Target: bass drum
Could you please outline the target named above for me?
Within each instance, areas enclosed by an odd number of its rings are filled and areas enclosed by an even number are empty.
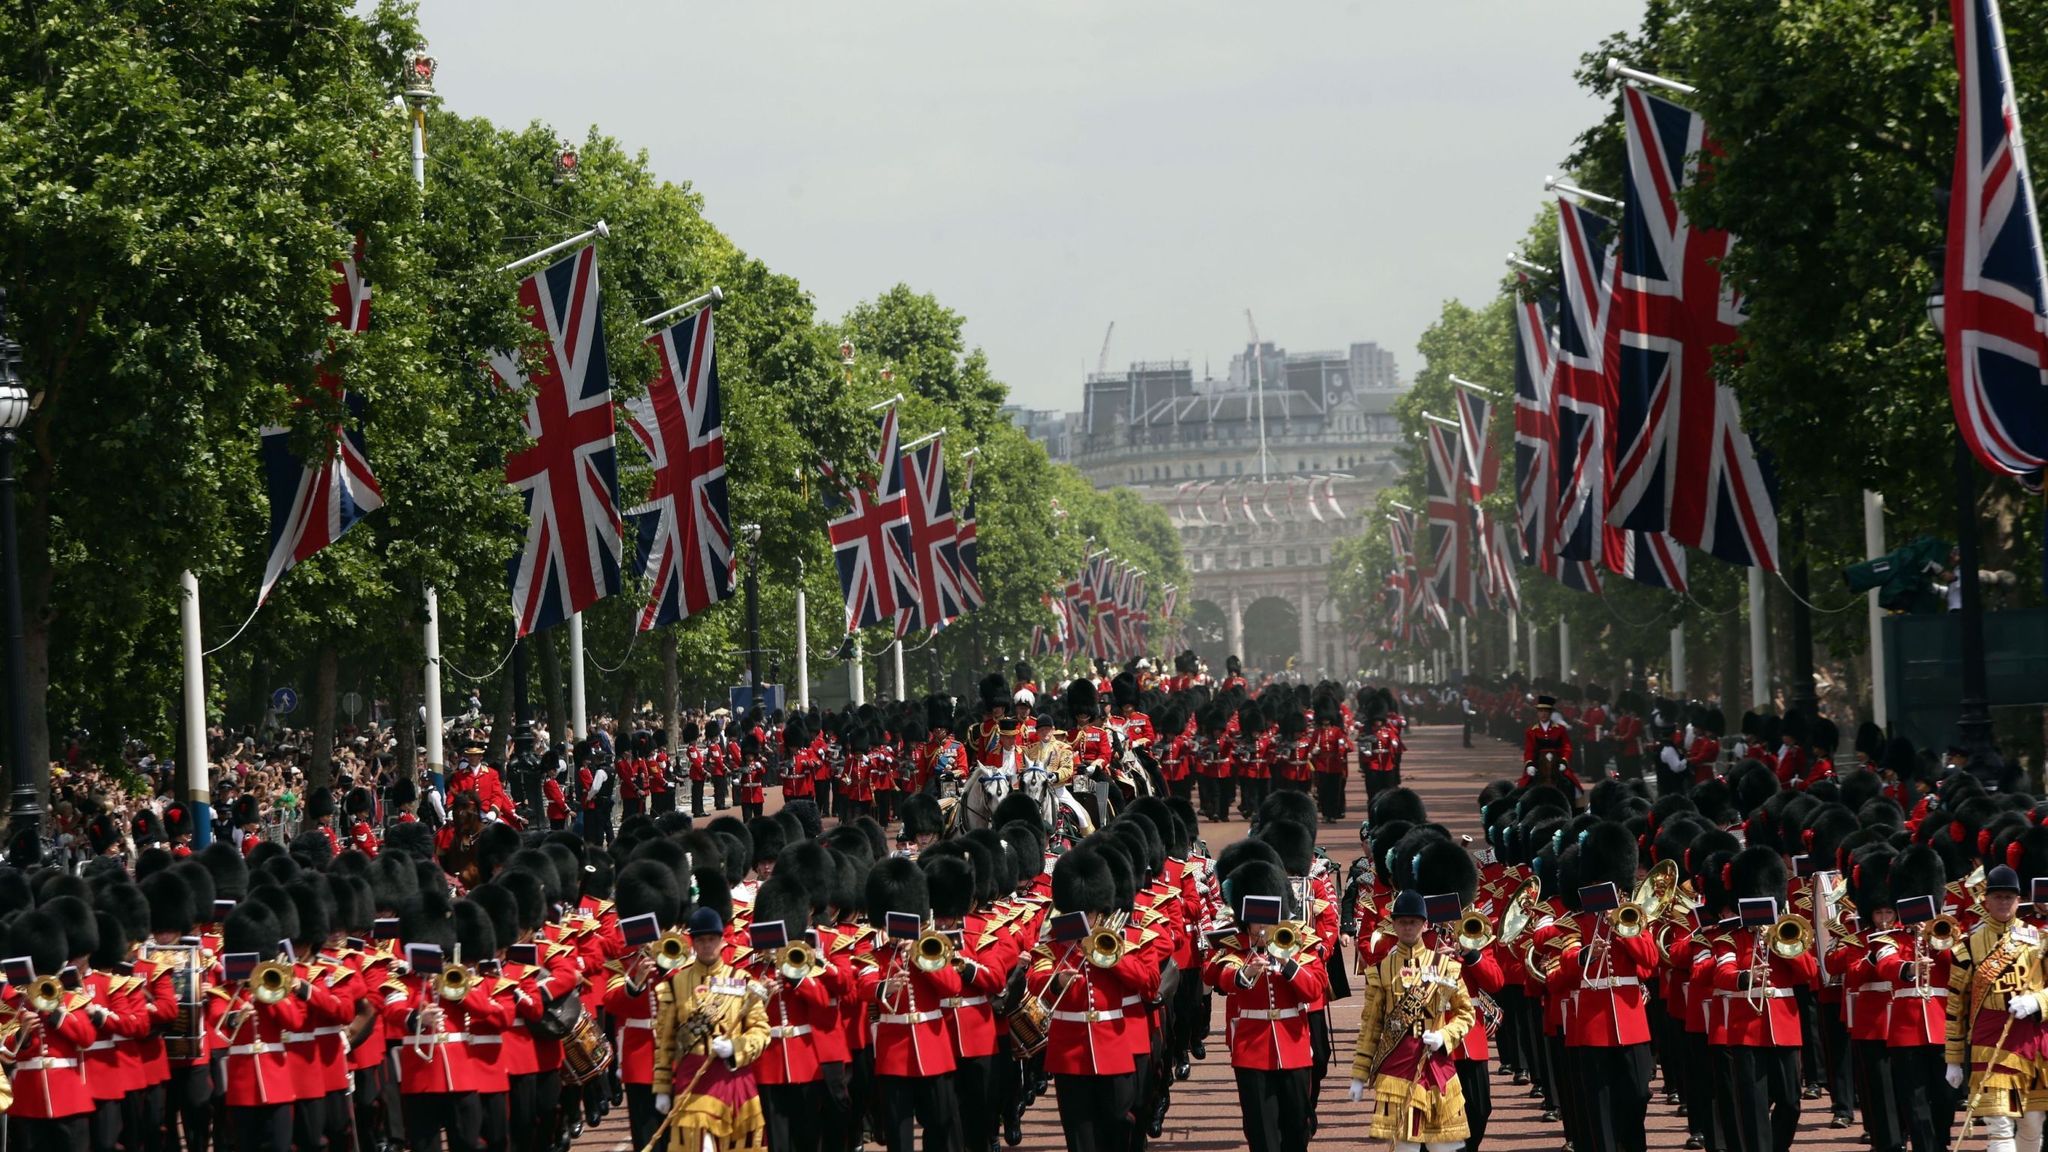
[[[598,1028],[593,1016],[586,1014],[581,1016],[572,1030],[562,1040],[563,1069],[570,1084],[582,1085],[606,1071],[612,1063],[613,1053],[611,1043]]]

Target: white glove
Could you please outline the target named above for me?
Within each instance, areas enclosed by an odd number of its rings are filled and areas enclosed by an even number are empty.
[[[669,1112],[672,1100],[670,1096],[666,1094],[661,1094],[654,1097],[654,1103],[655,1111],[659,1114],[665,1114]]]
[[[714,1037],[710,1043],[711,1052],[716,1056],[722,1058],[731,1058],[734,1052],[734,1045],[730,1038],[722,1037]]]
[[[1425,1031],[1421,1038],[1423,1044],[1426,1049],[1432,1052],[1440,1051],[1444,1046],[1444,1037],[1440,1031]]]
[[[2036,994],[2022,994],[2009,999],[2007,1011],[2014,1019],[2023,1019],[2040,1014],[2040,1001]]]
[[[1945,1080],[1952,1089],[1960,1089],[1964,1082],[1964,1071],[1962,1065],[1955,1063],[1946,1064]]]
[[[1349,1100],[1354,1103],[1362,1101],[1365,1089],[1365,1085],[1363,1081],[1355,1079],[1350,1082],[1349,1095]]]

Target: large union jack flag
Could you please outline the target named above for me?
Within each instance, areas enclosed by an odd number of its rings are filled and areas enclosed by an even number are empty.
[[[635,521],[639,567],[651,590],[638,620],[642,632],[696,615],[733,594],[733,555],[713,312],[706,309],[653,335],[647,342],[657,353],[659,368],[645,395],[628,402],[629,428],[650,458],[653,480],[648,501],[627,514]]]
[[[1388,575],[1387,589],[1389,596],[1390,624],[1404,642],[1411,638],[1413,629],[1411,598],[1413,583],[1414,563],[1410,547],[1410,526],[1405,513],[1387,514],[1389,540],[1395,568]]]
[[[1743,428],[1734,390],[1713,380],[1713,349],[1733,341],[1744,318],[1739,300],[1721,275],[1720,264],[1736,242],[1726,231],[1695,227],[1679,204],[1679,191],[1698,176],[1701,155],[1713,149],[1703,118],[1685,107],[1633,87],[1623,87],[1623,105],[1628,157],[1621,263],[1616,305],[1621,332],[1610,521],[1637,530],[1660,531],[1730,562],[1776,570],[1778,559],[1774,474]]]
[[[897,628],[899,636],[923,629],[935,629],[953,621],[965,611],[965,598],[961,589],[955,515],[946,476],[942,437],[937,437],[903,455],[911,542],[921,595],[907,605],[898,605]]]
[[[1556,550],[1564,559],[1591,560],[1601,556],[1606,515],[1614,380],[1609,363],[1614,252],[1613,222],[1561,196],[1558,203],[1562,307],[1558,313],[1551,390],[1554,417],[1557,507]]]
[[[517,351],[492,353],[489,364],[504,387],[529,393],[522,425],[533,444],[507,458],[506,481],[522,494],[530,522],[525,547],[508,565],[518,635],[523,636],[549,628],[620,589],[621,534],[612,389],[601,317],[597,251],[591,244],[521,280],[518,302],[543,343],[529,378]]]
[[[1995,0],[1951,0],[1954,40],[1960,76],[1960,126],[1951,197],[1944,276],[1946,350],[1952,400],[1959,429],[1974,455],[1986,468],[2016,477],[2038,472],[2048,463],[2048,291],[2044,291],[2043,249],[1999,11]]]
[[[1549,295],[1535,296],[1528,276],[1517,273],[1519,290],[1514,302],[1514,443],[1519,555],[1523,563],[1554,575],[1557,565],[1553,543],[1555,478],[1552,450],[1554,435],[1549,396],[1552,370],[1548,315],[1555,310]]]
[[[978,547],[978,523],[973,492],[975,456],[970,453],[966,459],[966,469],[962,485],[962,509],[957,521],[956,540],[960,589],[967,610],[979,609],[985,602],[985,594],[980,581]]]
[[[1499,452],[1491,434],[1491,425],[1493,404],[1487,396],[1470,388],[1458,387],[1454,392],[1460,429],[1461,454],[1465,464],[1464,478],[1470,498],[1476,504],[1496,489],[1499,473]],[[1312,485],[1310,507],[1312,513],[1315,508]]]
[[[288,427],[272,425],[261,430],[261,450],[270,505],[266,565],[257,602],[261,605],[284,574],[339,538],[352,524],[383,505],[381,489],[368,464],[361,430],[361,399],[345,392],[338,374],[323,361],[316,371],[316,388],[341,401],[348,423],[330,426],[328,447],[315,459],[304,459],[292,451]],[[361,270],[362,239],[357,236],[349,255],[335,262],[330,323],[349,333],[368,329],[371,289]],[[309,398],[300,398],[299,408],[314,402]]]
[[[873,476],[845,479],[827,465],[820,465],[827,483],[821,485],[830,517],[828,531],[845,602],[847,632],[895,620],[900,609],[916,601],[920,592],[912,562],[908,502],[905,491],[895,409],[890,407],[881,420],[881,438]]]
[[[1092,620],[1090,657],[1096,660],[1115,660],[1119,658],[1118,644],[1121,633],[1121,606],[1118,599],[1118,582],[1121,564],[1106,555],[1096,559],[1090,568],[1093,592],[1091,603]]]
[[[1470,545],[1470,519],[1461,481],[1456,432],[1432,422],[1426,440],[1426,511],[1430,532],[1430,585],[1445,606],[1455,604],[1469,615],[1473,610],[1473,575]]]
[[[1611,528],[1606,529],[1603,560],[1610,571],[1642,584],[1682,592],[1687,589],[1687,568],[1685,550],[1666,534]]]

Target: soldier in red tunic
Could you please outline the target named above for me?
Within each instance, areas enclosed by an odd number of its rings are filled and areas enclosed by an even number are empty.
[[[1643,1146],[1652,1059],[1645,996],[1660,959],[1655,939],[1648,930],[1626,937],[1615,932],[1606,910],[1619,906],[1636,885],[1638,850],[1635,840],[1621,824],[1604,821],[1589,828],[1579,842],[1580,904],[1592,898],[1598,911],[1578,911],[1571,922],[1578,942],[1564,948],[1548,985],[1550,995],[1570,998],[1564,1047],[1585,1093],[1586,1130],[1597,1152],[1638,1152]]]
[[[750,731],[741,740],[741,762],[738,774],[736,797],[742,820],[751,820],[762,815],[765,809],[766,765],[763,758],[759,737]]]
[[[1572,769],[1573,757],[1572,739],[1566,725],[1554,718],[1556,702],[1551,695],[1538,695],[1536,702],[1536,722],[1525,730],[1523,747],[1525,768],[1517,786],[1526,787],[1533,783],[1545,783],[1562,789],[1578,805],[1579,779]],[[1555,754],[1555,768],[1546,766],[1547,754]]]
[[[1279,950],[1268,941],[1280,924],[1289,889],[1286,873],[1268,862],[1255,861],[1238,866],[1223,882],[1224,898],[1234,904],[1235,930],[1214,940],[1201,974],[1203,983],[1224,998],[1231,1057],[1247,1143],[1254,1152],[1303,1152],[1308,1146],[1312,1058],[1309,1019],[1327,981],[1322,967],[1308,962],[1304,949]]]
[[[960,1120],[952,1076],[957,1066],[942,1002],[964,996],[961,970],[954,966],[929,966],[915,963],[916,944],[931,906],[927,881],[915,861],[895,856],[876,864],[867,876],[865,891],[868,921],[879,935],[873,962],[858,972],[858,1002],[879,1007],[873,1019],[875,1092],[884,1122],[882,1136],[887,1152],[913,1152],[920,1130],[933,1148],[957,1147]]]
[[[1340,689],[1333,683],[1326,683],[1313,696],[1315,727],[1308,741],[1309,755],[1313,768],[1320,815],[1325,822],[1343,822],[1346,817],[1346,796],[1350,761],[1353,745],[1346,732],[1342,714]]]
[[[33,995],[33,987],[8,987],[4,995],[17,1025],[0,1045],[0,1053],[10,1068],[13,1102],[8,1115],[16,1139],[27,1149],[85,1149],[94,1105],[82,1065],[83,1050],[97,1039],[99,1033],[86,1010],[92,998],[83,990],[61,989],[53,999]],[[11,955],[28,957],[36,978],[56,976],[65,964],[69,949],[60,920],[46,910],[23,912],[12,925],[8,937]]]

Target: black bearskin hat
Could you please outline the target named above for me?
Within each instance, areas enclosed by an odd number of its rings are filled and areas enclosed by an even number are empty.
[[[1894,900],[1899,901],[1921,896],[1933,896],[1938,910],[1944,900],[1947,871],[1941,856],[1933,849],[1921,845],[1908,848],[1897,856],[1890,871],[1890,883]]]
[[[463,899],[454,904],[453,917],[457,944],[466,963],[493,958],[500,947],[489,912],[473,899]]]
[[[908,840],[921,836],[937,836],[944,832],[944,816],[936,799],[925,793],[915,793],[902,799],[900,807],[903,839]]]
[[[1228,912],[1234,919],[1241,918],[1245,899],[1249,897],[1259,897],[1285,899],[1290,891],[1288,877],[1281,869],[1268,862],[1253,860],[1239,866],[1225,877],[1222,885],[1224,902]]]
[[[999,826],[1019,822],[1042,828],[1043,818],[1039,804],[1021,791],[1011,791],[999,802],[992,817],[992,822]]]
[[[1848,895],[1867,924],[1869,914],[1879,908],[1894,907],[1895,901],[1891,878],[1896,855],[1887,848],[1873,848],[1867,851],[1858,853],[1845,872],[1848,888]]]
[[[1108,913],[1116,908],[1116,888],[1110,865],[1100,848],[1078,847],[1059,858],[1052,874],[1053,904],[1060,912],[1075,912]]]
[[[264,959],[274,957],[279,951],[278,945],[282,932],[276,919],[264,906],[246,902],[233,910],[222,925],[222,950],[224,954],[253,953]],[[40,972],[42,966],[39,961],[37,967]]]
[[[1290,820],[1280,820],[1261,825],[1256,834],[1256,838],[1271,845],[1280,855],[1283,866],[1291,876],[1306,876],[1313,862],[1314,848],[1314,832],[1309,828]]]
[[[1729,884],[1731,894],[1736,900],[1766,897],[1782,901],[1787,897],[1788,871],[1782,857],[1774,850],[1762,847],[1749,847],[1736,854],[1731,864]]]
[[[991,672],[984,676],[978,683],[978,696],[980,705],[984,713],[1008,708],[1012,701],[1011,693],[1008,682],[1000,672]]]
[[[309,824],[332,816],[335,810],[332,792],[329,788],[322,786],[307,789],[304,796],[304,821]]]
[[[920,920],[926,918],[931,906],[928,883],[923,872],[914,861],[904,857],[892,857],[876,863],[867,876],[864,886],[867,919],[878,928],[885,928],[888,912],[915,914]]]
[[[973,866],[965,859],[957,856],[941,855],[922,860],[920,865],[925,874],[932,915],[938,917],[957,918],[966,916],[973,906],[975,893],[975,878]]]
[[[1413,886],[1426,896],[1456,892],[1462,908],[1472,905],[1477,895],[1479,877],[1476,864],[1470,854],[1457,844],[1439,839],[1425,845],[1417,855],[1413,870]]]
[[[1636,881],[1638,846],[1635,838],[1623,824],[1602,820],[1586,829],[1580,839],[1580,886],[1590,886],[1612,882],[1624,896],[1632,891]]]
[[[802,886],[778,874],[761,883],[752,906],[751,924],[756,926],[779,921],[783,923],[791,939],[799,939],[810,924],[812,915],[811,898]]]
[[[652,913],[663,928],[673,927],[680,921],[683,905],[682,891],[675,872],[665,865],[652,860],[636,860],[625,865],[617,873],[615,884],[615,910],[621,919]]]
[[[1099,694],[1094,684],[1086,679],[1075,679],[1068,684],[1064,691],[1062,699],[1066,712],[1076,725],[1086,718],[1099,716]]]
[[[1376,824],[1398,821],[1418,824],[1427,822],[1426,806],[1418,793],[1408,787],[1398,787],[1381,792],[1368,806],[1368,813],[1371,823]]]
[[[1111,680],[1112,701],[1117,709],[1130,709],[1136,706],[1138,699],[1138,684],[1135,675],[1126,669]]]
[[[175,932],[182,935],[190,933],[199,919],[191,888],[175,871],[167,870],[150,876],[139,883],[149,907],[149,930],[153,933]]]

